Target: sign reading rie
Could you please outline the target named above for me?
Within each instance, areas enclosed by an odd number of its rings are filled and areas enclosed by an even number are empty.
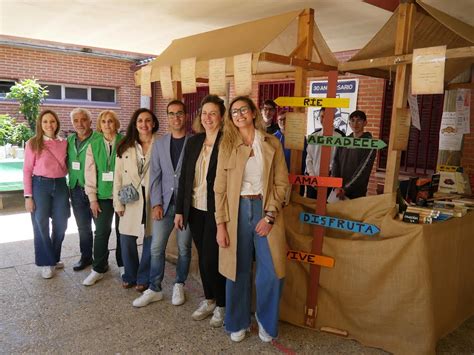
[[[324,227],[342,230],[351,232],[355,233],[359,233],[372,236],[380,232],[380,230],[377,226],[370,224],[363,223],[349,220],[340,219],[335,217],[325,216],[307,213],[302,212],[300,215],[300,221],[310,224],[319,225]]]
[[[343,178],[334,177],[323,177],[317,176],[299,175],[289,174],[289,183],[296,185],[308,185],[316,187],[342,187]]]
[[[349,98],[326,98],[304,97],[287,97],[281,96],[274,100],[276,104],[281,107],[288,107],[286,106],[295,107],[316,107],[339,108],[345,108],[349,107]]]

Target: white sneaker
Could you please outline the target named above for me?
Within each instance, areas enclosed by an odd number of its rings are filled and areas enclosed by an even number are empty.
[[[247,329],[242,329],[236,332],[232,332],[230,335],[231,340],[235,342],[239,342],[243,340],[244,339],[246,335]]]
[[[268,343],[272,341],[273,339],[265,330],[259,321],[257,315],[257,313],[255,313],[255,317],[258,324],[259,330],[259,336],[262,341]]]
[[[58,261],[55,266],[55,269],[64,269],[64,263],[62,261]]]
[[[103,273],[99,273],[93,270],[92,270],[90,274],[83,280],[82,284],[85,286],[90,286],[94,285],[97,281],[101,280],[104,276],[104,274]]]
[[[225,312],[225,307],[216,307],[213,313],[213,315],[210,321],[210,325],[217,328],[222,326],[224,322]]]
[[[119,273],[121,277],[124,275],[125,271],[124,266],[120,266],[122,267],[119,267]]]
[[[49,279],[53,277],[54,276],[54,272],[55,268],[54,266],[43,266],[41,267],[42,271],[42,277],[45,279]]]
[[[150,289],[148,289],[143,292],[141,296],[134,300],[132,304],[135,307],[144,307],[153,302],[159,301],[163,299],[163,295],[161,291],[154,291]]]
[[[173,288],[172,300],[172,304],[176,306],[178,306],[184,304],[185,300],[184,288],[184,284],[180,283],[176,283]]]
[[[213,312],[216,308],[216,304],[215,302],[209,303],[208,300],[203,300],[200,304],[198,308],[193,312],[192,317],[194,320],[198,321],[203,320],[212,314]]]

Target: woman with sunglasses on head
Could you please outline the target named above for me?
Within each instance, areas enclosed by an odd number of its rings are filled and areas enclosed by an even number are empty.
[[[120,126],[120,122],[115,112],[110,110],[105,110],[100,113],[97,119],[97,132],[102,133],[102,139],[98,139],[90,143],[86,151],[85,166],[85,191],[90,202],[90,206],[96,227],[94,239],[93,254],[92,271],[83,282],[83,285],[88,286],[93,285],[103,277],[108,268],[108,258],[109,254],[108,245],[114,213],[113,202],[113,177],[115,165],[116,153],[116,149],[122,137],[118,132]],[[118,225],[119,216],[115,214],[117,242],[116,251],[116,258],[119,268],[123,270]]]
[[[205,298],[200,304],[198,308],[192,315],[193,320],[202,320],[213,314],[209,324],[214,327],[221,327],[224,321],[225,305],[225,278],[218,272],[218,246],[216,240],[216,225],[214,215],[215,210],[214,193],[213,189],[216,171],[219,141],[221,136],[221,129],[225,108],[224,101],[215,95],[208,95],[202,100],[200,108],[200,115],[195,121],[193,127],[197,134],[189,139],[185,147],[176,205],[175,227],[181,230],[189,223],[190,229],[199,257],[199,267]]]
[[[65,176],[68,172],[66,163],[67,141],[58,136],[60,129],[60,122],[56,113],[50,110],[41,112],[36,122],[36,135],[28,141],[26,145],[23,174],[25,205],[27,212],[31,213],[34,234],[35,260],[36,265],[41,267],[43,278],[48,279],[52,278],[56,269],[63,268],[64,264],[60,260],[62,244],[67,226],[67,220],[70,214],[69,194]],[[50,234],[50,219],[51,220],[52,230]]]
[[[216,205],[217,241],[219,245],[219,270],[226,278],[226,305],[225,326],[230,335],[232,341],[238,342],[244,339],[250,325],[251,299],[252,262],[254,253],[256,262],[256,311],[255,315],[259,328],[259,336],[262,341],[269,342],[277,336],[279,312],[279,303],[285,274],[286,246],[282,209],[289,188],[288,173],[282,148],[277,138],[265,132],[262,117],[252,100],[247,97],[239,96],[230,103],[229,117],[225,119],[223,135],[220,145],[216,177],[214,188]]]
[[[153,112],[146,108],[142,108],[135,111],[130,120],[125,136],[118,146],[114,173],[113,196],[114,209],[120,217],[119,227],[122,256],[125,271],[122,277],[122,288],[128,288],[135,287],[137,291],[142,292],[148,288],[150,269],[150,252],[152,223],[149,190],[149,167],[152,148],[159,125],[157,118]],[[138,199],[125,202],[119,199],[119,192],[127,185],[136,191]],[[144,232],[142,256],[139,260],[137,246],[137,238],[143,234],[143,227]]]

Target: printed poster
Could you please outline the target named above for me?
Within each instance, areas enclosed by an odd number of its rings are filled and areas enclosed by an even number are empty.
[[[241,96],[250,95],[252,91],[252,53],[248,53],[246,54],[238,55],[234,56],[234,76],[235,96]]]
[[[470,111],[471,89],[458,89],[456,95],[456,114],[459,122],[461,122],[462,128],[462,134],[470,134]]]
[[[220,96],[227,96],[226,81],[226,58],[220,58],[218,59],[213,59],[209,60],[209,90],[210,94],[214,94]]]
[[[412,90],[411,94],[415,95],[428,94],[442,94],[444,91],[444,79],[446,52],[446,45],[442,46],[413,49],[412,77],[411,86]]]
[[[181,86],[183,94],[194,93],[197,91],[196,84],[195,68],[196,66],[196,59],[194,56],[193,58],[181,59]]]
[[[456,112],[443,112],[440,130],[439,139],[439,150],[460,151],[461,149],[463,135],[462,130],[462,126],[458,120]]]

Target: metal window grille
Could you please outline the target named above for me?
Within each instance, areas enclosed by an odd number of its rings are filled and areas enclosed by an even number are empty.
[[[200,104],[203,98],[209,94],[209,86],[198,86],[196,93],[187,94],[183,94],[183,101],[186,106],[188,114],[188,119],[186,123],[186,132],[192,132],[192,124],[195,118],[199,113]]]
[[[261,109],[265,100],[269,99],[274,100],[280,96],[294,96],[294,89],[295,85],[293,80],[289,81],[283,81],[263,82],[259,83],[258,100],[258,104]],[[277,107],[278,111],[282,109],[281,107]]]

